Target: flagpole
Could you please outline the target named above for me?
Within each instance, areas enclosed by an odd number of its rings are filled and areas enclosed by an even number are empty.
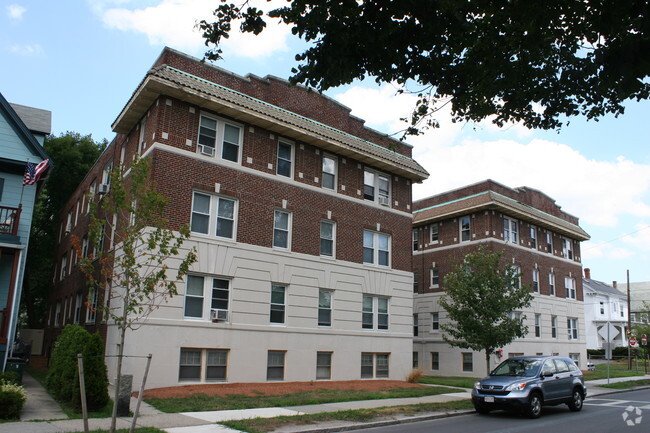
[[[24,176],[23,179],[21,193],[19,203],[21,206],[22,204],[22,202],[24,190],[25,185]],[[27,162],[29,165],[29,160]],[[27,172],[27,167],[26,170]]]

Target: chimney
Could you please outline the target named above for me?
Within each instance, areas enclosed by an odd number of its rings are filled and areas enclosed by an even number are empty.
[[[617,282],[615,281],[613,281],[612,285],[616,290],[617,288]]]
[[[590,268],[584,268],[584,274],[585,278],[590,279],[591,279]]]

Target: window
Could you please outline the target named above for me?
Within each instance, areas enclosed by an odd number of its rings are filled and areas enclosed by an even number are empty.
[[[530,237],[531,247],[534,249],[538,248],[537,247],[537,241],[536,236],[537,232],[536,227],[531,225],[530,230]]]
[[[432,331],[437,331],[440,329],[439,312],[432,312],[431,315],[432,323],[431,321],[432,328],[431,326]]]
[[[111,181],[112,163],[112,161],[105,165],[105,166],[102,173],[102,181],[101,183],[106,185],[110,185]]]
[[[535,337],[540,338],[541,336],[541,315],[539,314],[535,314]]]
[[[217,154],[217,143],[220,142],[220,154],[222,159],[237,163],[240,161],[241,147],[241,128],[237,126],[220,121],[206,115],[201,115],[200,120],[198,147],[198,152],[204,155],[213,156]]]
[[[437,267],[432,267],[430,270],[430,287],[433,288],[438,288],[439,286],[439,272]]]
[[[378,203],[385,206],[390,206],[390,184],[388,176],[366,169],[364,172],[364,199]]]
[[[191,224],[191,232],[198,233],[229,239],[233,239],[235,231],[235,223],[236,201],[222,197],[194,192],[193,197]],[[211,218],[215,223],[210,223]]]
[[[513,275],[515,275],[516,276],[515,281],[515,288],[520,289],[521,287],[521,268],[518,266],[513,266]]]
[[[578,338],[578,319],[576,318],[567,318],[567,322],[568,338],[570,340],[577,340]]]
[[[362,302],[362,329],[372,329],[387,330],[389,326],[388,298],[369,296],[364,295]]]
[[[373,353],[361,353],[361,378],[385,378],[389,376],[389,354]]]
[[[212,281],[212,288],[211,309],[228,310],[229,306],[229,289],[230,281],[225,279],[213,278]]]
[[[368,231],[364,231],[363,240],[363,263],[370,264],[376,264],[380,266],[390,266],[390,236],[382,233]]]
[[[555,277],[554,273],[549,273],[549,294],[552,296],[556,295],[555,294]]]
[[[573,259],[572,240],[567,238],[562,238],[563,258]]]
[[[215,119],[202,115],[200,118],[199,137],[198,141],[199,145],[199,152],[207,155],[214,156],[216,147],[217,126],[217,122]]]
[[[470,352],[463,352],[462,355],[462,367],[463,371],[468,372],[472,372],[473,370],[473,354]]]
[[[323,155],[322,166],[322,184],[323,188],[329,189],[335,191],[337,190],[337,184],[336,180],[337,170],[337,159],[329,155]]]
[[[89,243],[87,235],[84,235],[83,239],[82,237],[82,247],[81,252],[82,258],[86,258],[88,255],[88,249]]]
[[[141,155],[144,147],[145,139],[145,134],[146,116],[145,118],[144,116],[139,125],[140,131],[139,130],[138,151],[138,155]]]
[[[331,379],[331,368],[332,352],[317,352],[316,371],[316,380],[322,380]]]
[[[419,356],[418,352],[413,352],[412,355],[412,368],[417,369],[419,366]]]
[[[98,299],[98,290],[94,287],[89,290],[88,297],[88,301],[86,317],[86,323],[94,323],[96,319],[96,315]]]
[[[318,326],[331,326],[332,300],[332,292],[328,290],[320,289],[319,292],[318,318]]]
[[[438,243],[439,239],[439,223],[435,223],[430,226],[430,242],[433,243]]]
[[[61,325],[61,302],[59,301],[58,300],[56,304],[55,321],[55,326],[60,327]]]
[[[60,272],[60,280],[62,280],[64,279],[66,275],[68,259],[67,258],[67,253],[64,253],[63,257],[62,258],[62,262]]]
[[[506,217],[505,216],[503,220],[504,232],[504,241],[513,243],[518,244],[518,223],[514,220]]]
[[[228,350],[206,350],[206,358],[205,379],[208,381],[221,381],[226,380],[227,374],[227,364]]]
[[[533,291],[537,293],[539,293],[540,288],[539,287],[539,272],[537,269],[533,269],[532,272],[532,277]]]
[[[565,279],[566,297],[569,299],[576,299],[576,286],[575,279],[570,277],[566,277]]]
[[[551,232],[547,232],[546,235],[546,248],[548,253],[553,254],[553,236]]]
[[[179,381],[194,380],[200,380],[201,370],[201,350],[197,349],[181,349],[180,353],[179,374]]]
[[[275,380],[279,381],[284,380],[284,375],[285,351],[268,351],[267,370],[267,380]]]
[[[412,243],[413,251],[417,251],[419,247],[419,238],[418,229],[413,229],[412,232]]]
[[[419,334],[419,327],[418,314],[414,314],[413,317],[413,335],[417,337]]]
[[[419,274],[416,272],[414,272],[413,275],[413,289],[414,293],[418,293],[419,291]]]
[[[553,316],[555,315],[551,316],[551,335],[553,339],[557,338],[557,316]]]
[[[106,237],[105,229],[105,225],[101,224],[99,228],[99,231],[97,239],[97,245],[94,245],[93,252],[93,258],[97,258],[100,253],[103,253],[105,237]]]
[[[273,284],[271,288],[270,318],[270,322],[273,323],[281,324],[285,323],[285,299],[286,287],[279,285]]]
[[[67,215],[65,230],[66,232],[70,232],[72,229],[72,210],[70,210]]]
[[[185,301],[185,306],[184,317],[203,318],[203,303],[204,277],[189,275],[187,277]]]
[[[605,311],[604,302],[602,301],[599,302],[600,308],[600,315],[604,315],[605,313]]]
[[[81,319],[82,301],[82,295],[83,294],[79,293],[76,296],[75,302],[74,323],[75,324],[79,324]]]
[[[240,128],[228,124],[224,124],[224,135],[222,149],[222,157],[223,159],[238,163],[239,162],[240,144]]]
[[[335,223],[331,221],[321,221],[320,226],[320,255],[327,257],[334,257],[335,253],[335,241],[334,243],[335,235]]]
[[[569,358],[573,360],[577,367],[581,366],[580,365],[580,354],[578,353],[569,353]]]
[[[461,242],[470,241],[471,239],[471,229],[470,218],[471,217],[467,216],[459,219],[460,237]]]
[[[522,317],[522,313],[518,311],[516,311],[508,313],[508,317],[511,319],[515,319],[519,321],[520,321]]]
[[[434,370],[439,370],[439,352],[431,352],[431,369]]]
[[[277,174],[283,176],[291,178],[292,176],[293,145],[289,143],[282,141],[278,141],[277,168]]]
[[[275,210],[274,215],[274,224],[273,243],[273,247],[276,248],[289,249],[290,243],[290,226],[291,222],[290,213],[285,211]]]
[[[226,279],[216,278],[210,278],[193,275],[187,275],[184,316],[188,318],[204,318],[204,304],[205,292],[210,293],[210,309],[219,310],[229,310],[229,291],[230,281]],[[211,284],[211,286],[205,287],[206,284]]]

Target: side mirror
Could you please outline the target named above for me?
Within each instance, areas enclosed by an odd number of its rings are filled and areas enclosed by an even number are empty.
[[[555,374],[552,372],[543,372],[542,375],[542,377],[551,377]]]

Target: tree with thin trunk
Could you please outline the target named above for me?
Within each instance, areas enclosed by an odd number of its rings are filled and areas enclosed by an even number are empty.
[[[530,287],[520,284],[521,274],[516,266],[503,260],[503,252],[490,250],[485,246],[481,246],[476,250],[467,254],[462,262],[456,265],[453,271],[444,277],[443,285],[445,292],[439,302],[446,311],[449,321],[440,327],[444,331],[443,338],[451,346],[485,352],[486,368],[490,372],[490,355],[500,348],[527,334],[527,327],[523,323],[525,316],[515,313],[529,306],[533,298]]]
[[[191,233],[186,226],[177,231],[169,230],[167,221],[163,215],[166,204],[166,198],[154,188],[149,177],[151,165],[147,158],[134,161],[126,173],[123,165],[115,166],[110,177],[109,192],[101,197],[98,202],[91,200],[89,239],[94,248],[93,253],[84,258],[79,247],[77,252],[81,266],[91,290],[107,293],[107,299],[96,307],[110,325],[116,326],[119,333],[115,395],[110,432],[115,432],[117,400],[120,384],[126,329],[137,330],[144,322],[150,313],[177,293],[176,283],[182,279],[197,258],[194,250],[183,250],[182,245]],[[177,273],[173,279],[168,277],[172,260]]]

